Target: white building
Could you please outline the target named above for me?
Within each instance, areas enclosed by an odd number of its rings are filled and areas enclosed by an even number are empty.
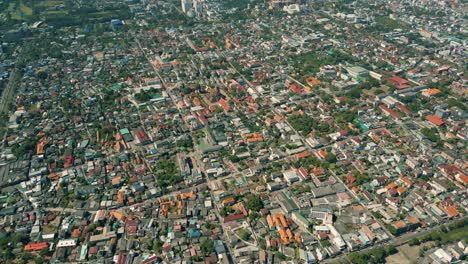
[[[203,10],[204,0],[181,0],[182,11],[186,14],[189,15],[195,15],[199,17],[202,16],[203,12]]]
[[[191,0],[181,0],[182,11],[185,13],[187,13],[193,9],[193,1]]]
[[[285,171],[283,174],[284,178],[288,184],[291,184],[300,180],[299,176],[298,175],[297,170],[288,170],[290,171]]]

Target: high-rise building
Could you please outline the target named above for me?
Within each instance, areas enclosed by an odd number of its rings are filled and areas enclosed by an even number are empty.
[[[193,7],[193,1],[191,0],[181,0],[182,11],[186,14],[190,11],[192,11]]]
[[[181,0],[182,11],[187,15],[201,17],[203,13],[203,8],[204,0]]]
[[[203,0],[194,0],[193,5],[194,10],[197,16],[202,16],[203,12]]]

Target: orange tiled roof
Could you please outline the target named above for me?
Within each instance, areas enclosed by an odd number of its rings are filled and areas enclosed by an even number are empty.
[[[405,228],[406,226],[406,225],[403,221],[399,220],[401,221],[397,221],[393,223],[393,226],[398,229]]]
[[[402,182],[408,186],[408,187],[412,185],[412,183],[409,179],[405,177],[402,177],[400,178]]]
[[[46,242],[38,242],[40,243],[35,243],[26,245],[24,248],[25,251],[34,251],[41,250],[48,247],[48,243]]]
[[[318,78],[309,77],[309,79],[308,77],[306,81],[307,83],[307,84],[311,86],[318,85],[321,83],[320,80],[316,79]]]
[[[393,182],[389,184],[384,188],[388,190],[390,189],[398,187],[396,186],[398,185],[394,182]]]
[[[117,194],[117,203],[121,204],[122,203],[124,202],[124,197],[123,193],[119,191]]]
[[[434,115],[428,115],[427,117],[426,115],[426,120],[427,120],[437,126],[441,126],[442,125],[445,123],[444,121],[441,117]]]
[[[468,185],[468,176],[464,175],[460,175],[456,177],[459,181],[466,185]]]
[[[263,135],[259,133],[254,133],[250,134],[246,134],[245,137],[248,143],[261,142],[264,140]]]
[[[422,92],[425,93],[431,96],[436,95],[442,92],[439,89],[435,88],[430,88],[432,89],[427,89]]]
[[[400,195],[404,193],[406,190],[407,189],[403,187],[399,187],[398,186],[397,191]]]
[[[459,213],[457,209],[453,206],[444,207],[441,205],[439,205],[439,208],[445,212],[450,218],[453,217],[455,217],[459,215]]]
[[[312,154],[308,151],[306,151],[296,154],[296,158],[299,159],[305,158],[310,156]]]

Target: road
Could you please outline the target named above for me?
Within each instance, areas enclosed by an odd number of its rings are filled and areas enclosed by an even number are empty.
[[[55,207],[51,208],[49,207],[47,208],[40,208],[40,210],[48,212],[52,212],[69,213],[75,213],[80,210],[77,209],[69,208]],[[85,210],[88,212],[92,214],[96,213],[98,211],[94,210]]]
[[[15,68],[12,72],[10,76],[9,81],[4,91],[3,90],[2,96],[0,99],[0,113],[7,113],[9,109],[8,108],[10,101],[13,97],[14,94],[16,90],[17,83],[16,78],[20,77],[21,75],[20,70]]]
[[[372,250],[373,249],[387,245],[401,246],[401,245],[405,244],[414,238],[422,237],[443,226],[447,226],[453,222],[448,222],[443,224],[435,226],[415,232],[409,233],[404,234],[398,237],[395,237],[384,244],[377,244],[373,246],[355,252],[362,253],[366,253]],[[331,263],[337,263],[346,260],[349,262],[348,258],[348,254],[346,254],[330,259],[328,259],[324,262]]]
[[[2,96],[0,99],[0,114],[4,113],[8,114],[9,108],[9,104],[15,93],[17,84],[15,80],[16,79],[18,74],[20,74],[16,68],[12,73],[9,79],[9,81],[5,89],[2,94]],[[2,137],[2,149],[5,147],[6,139],[8,131],[8,127],[6,123],[4,124],[0,124],[1,126],[5,125],[4,127],[5,129],[4,134]]]
[[[219,222],[222,231],[223,239],[228,250],[227,249],[228,254],[229,262],[233,264],[233,253],[234,251],[231,246],[229,242],[230,240],[225,229],[224,224],[222,220],[223,219],[220,213],[218,208],[215,204],[213,212],[214,211]],[[210,177],[205,173],[204,173],[207,182],[210,189],[211,190],[211,181]],[[211,191],[210,192],[210,196],[213,203],[214,203],[215,199],[215,198],[212,191]],[[198,161],[194,162],[198,164]]]
[[[171,91],[170,87],[162,77],[142,47],[140,41],[136,39],[138,45],[141,51],[144,55],[153,68],[155,73],[161,81],[164,86],[174,105],[182,112],[184,111],[181,109],[174,94]],[[189,155],[193,160],[194,164],[198,166],[202,170],[204,169],[201,165],[202,163],[199,155]],[[230,264],[232,262],[233,251],[234,252],[229,243],[225,243],[227,247],[227,254],[230,260]],[[226,231],[224,228],[223,223],[219,226],[221,227],[223,236],[224,236],[223,241],[229,241]],[[215,205],[215,213],[220,223],[222,223],[222,218],[217,207]],[[178,195],[178,192],[174,192],[170,194],[160,197],[161,198]],[[204,173],[207,180],[209,187],[211,182],[206,173]],[[182,119],[186,126],[190,129],[190,126],[183,117]],[[121,207],[119,209],[134,207],[139,206],[137,205]],[[211,191],[210,193],[212,201],[214,201],[214,197]],[[140,204],[148,203],[151,200],[148,200]]]
[[[184,111],[178,103],[176,96],[172,93],[172,89],[169,88],[171,87],[160,74],[158,70],[153,63],[145,51],[142,47],[140,42],[137,37],[135,40],[137,43],[140,50],[143,54],[147,60],[148,62],[152,67],[155,73],[161,81],[163,85],[163,86],[171,99],[171,100],[178,110],[182,113],[184,112]],[[182,120],[188,129],[189,128],[192,127],[187,122],[185,118],[183,117],[182,116]]]

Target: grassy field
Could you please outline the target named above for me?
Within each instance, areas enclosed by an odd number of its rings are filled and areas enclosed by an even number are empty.
[[[33,11],[31,7],[27,6],[22,3],[20,3],[20,5],[19,9],[21,13],[27,16],[32,16]]]
[[[374,87],[369,90],[363,90],[361,91],[367,95],[372,96],[378,95],[381,91],[384,93],[388,93],[389,89],[389,87],[387,86],[381,86],[379,87]],[[377,94],[376,94],[376,90],[380,92],[377,92]],[[380,91],[379,90],[382,90]]]
[[[45,11],[41,13],[44,17],[52,16],[57,15],[64,15],[68,14],[68,12],[63,10],[55,10],[51,11]]]
[[[13,3],[9,3],[9,5],[6,11],[7,12],[13,12],[15,10],[16,4],[17,3],[11,2]]]
[[[2,12],[6,15],[9,16],[14,20],[22,21],[26,21],[33,17],[33,6],[27,5],[24,1],[16,2],[13,1],[9,3],[7,8]],[[33,5],[41,10],[41,14],[46,15],[67,14],[66,11],[55,10],[54,7],[64,5],[65,1],[61,0],[43,0],[41,1],[36,1]]]
[[[402,24],[397,21],[390,18],[386,16],[377,16],[375,19],[376,22],[383,25],[393,29],[400,28],[404,28],[407,27],[403,24]]]
[[[44,1],[40,1],[40,3],[36,4],[41,7],[45,7],[45,8],[58,6],[64,4],[64,1],[58,0],[46,0]]]
[[[19,5],[15,2],[9,3],[8,7],[4,12],[5,15],[10,15],[12,19],[17,20],[26,20],[31,17],[33,12],[32,8],[26,5],[22,2],[21,1]]]
[[[451,230],[447,233],[442,233],[441,235],[442,239],[442,243],[446,243],[455,242],[461,240],[465,240],[465,242],[468,238],[468,226],[467,226],[456,229],[452,230]]]

